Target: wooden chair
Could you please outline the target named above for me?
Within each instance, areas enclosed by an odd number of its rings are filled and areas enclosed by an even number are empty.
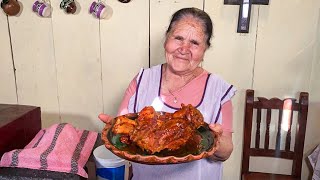
[[[291,99],[281,100],[277,98],[267,99],[259,96],[257,101],[254,100],[254,90],[247,90],[246,93],[245,116],[244,131],[244,138],[242,162],[242,167],[241,172],[242,180],[254,179],[255,180],[278,180],[301,179],[301,174],[303,154],[308,108],[308,93],[304,92],[300,92],[299,102],[295,102],[295,99]],[[272,174],[261,172],[249,172],[249,164],[250,156],[268,157],[289,159],[292,160],[292,171],[291,175]],[[275,148],[273,149],[269,148],[270,133],[271,112],[277,111],[278,109],[279,115],[276,136]],[[288,100],[292,102],[291,110],[288,110],[290,114],[288,124],[288,130],[286,134],[281,134],[282,115],[284,111],[284,102],[288,103]],[[293,151],[290,150],[292,122],[293,111],[297,111],[297,125]],[[264,147],[259,147],[260,143],[260,136],[262,134],[260,126],[265,126],[265,130]],[[261,110],[266,111],[266,125],[261,125]],[[280,141],[282,135],[285,135],[285,148],[280,150]],[[255,133],[255,138],[254,147],[251,147],[251,139]],[[256,111],[256,121],[253,117],[254,108]],[[256,131],[252,132],[253,124],[256,128]]]

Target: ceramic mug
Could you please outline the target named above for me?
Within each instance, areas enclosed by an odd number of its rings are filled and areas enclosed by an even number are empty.
[[[100,18],[102,19],[106,17],[107,15],[106,8],[104,4],[100,2],[96,3],[98,2],[93,2],[90,7],[89,12],[92,14],[94,14],[94,16],[100,19]]]
[[[10,16],[14,16],[18,14],[20,11],[20,6],[17,0],[2,0],[1,5],[1,7],[6,14]]]
[[[62,0],[62,2],[60,4],[60,8],[65,10],[65,12],[69,14],[73,14],[75,13],[77,9],[76,4],[74,1],[75,0]]]
[[[119,2],[123,3],[127,3],[131,1],[132,0],[119,0]]]
[[[49,17],[51,13],[51,9],[50,6],[45,3],[37,1],[35,1],[32,8],[34,12],[36,12],[39,16],[44,17]]]

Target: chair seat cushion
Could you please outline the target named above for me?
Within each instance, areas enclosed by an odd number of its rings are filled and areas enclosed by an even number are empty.
[[[296,178],[289,175],[272,174],[265,173],[253,172],[249,172],[251,173],[243,174],[242,176],[242,180],[300,180],[300,178]]]

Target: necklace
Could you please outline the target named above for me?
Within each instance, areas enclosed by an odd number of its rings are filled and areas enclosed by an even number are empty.
[[[173,102],[176,103],[178,102],[177,97],[167,88],[169,93],[173,96],[174,99]]]
[[[196,77],[193,73],[192,76],[188,79],[185,81],[184,80],[184,84],[177,90],[174,92],[178,92],[180,91],[190,82]],[[173,101],[174,103],[178,103],[178,99],[176,95],[174,95],[168,86],[169,85],[165,85],[165,86],[167,90],[173,97]],[[168,82],[167,77],[165,74],[165,78],[164,78],[167,84],[168,84],[169,80]]]

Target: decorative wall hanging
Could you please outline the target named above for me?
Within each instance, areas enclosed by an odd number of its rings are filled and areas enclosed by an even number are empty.
[[[20,11],[20,6],[17,0],[2,0],[1,3],[1,7],[6,14],[10,16],[14,16],[18,14]]]
[[[224,0],[224,4],[229,5],[240,5],[239,12],[238,23],[237,32],[240,33],[247,33],[249,32],[249,28],[251,11],[251,6],[252,4],[263,5],[267,5],[269,4],[269,0]]]
[[[49,17],[51,14],[51,8],[50,4],[46,3],[47,2],[43,2],[36,0],[38,1],[35,1],[32,8],[34,12],[38,14],[39,16],[44,17]]]
[[[96,1],[92,2],[92,3],[89,9],[89,13],[94,15],[97,18],[102,19],[106,18],[107,14],[106,7],[102,2],[94,2]]]
[[[127,3],[131,1],[132,0],[117,0],[122,3]]]
[[[60,4],[60,8],[64,10],[66,10],[64,11],[68,14],[74,14],[76,12],[77,8],[76,3],[75,4],[74,0],[62,0],[62,2]]]

